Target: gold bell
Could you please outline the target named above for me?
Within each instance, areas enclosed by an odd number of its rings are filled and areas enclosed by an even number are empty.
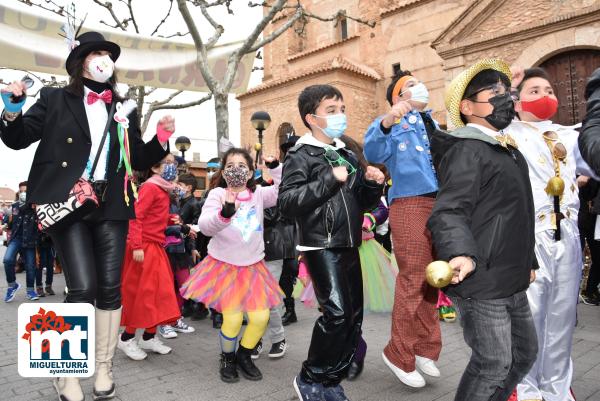
[[[565,184],[563,179],[560,177],[554,176],[549,180],[545,190],[550,196],[562,196],[565,188]]]
[[[259,143],[255,143],[254,147],[255,151],[259,152],[260,150],[261,152],[262,147],[263,146]]]
[[[426,279],[429,284],[433,287],[437,288],[441,288],[447,286],[452,280],[454,273],[453,269],[448,262],[444,261],[434,261],[429,264],[426,268]]]

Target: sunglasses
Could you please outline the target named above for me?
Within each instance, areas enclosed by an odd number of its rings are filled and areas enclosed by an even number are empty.
[[[491,85],[481,88],[478,90],[467,96],[465,96],[465,99],[470,99],[470,100],[475,97],[480,93],[487,90],[491,90],[492,91],[494,96],[502,96],[509,92],[509,88],[505,85],[502,83],[496,83],[492,85]]]
[[[325,157],[329,164],[333,167],[344,166],[347,170],[349,175],[353,174],[357,171],[355,167],[338,153],[335,149],[330,147],[325,147]]]

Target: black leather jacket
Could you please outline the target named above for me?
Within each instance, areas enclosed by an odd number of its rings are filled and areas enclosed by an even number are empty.
[[[286,259],[292,259],[296,257],[295,223],[283,217],[277,207],[273,207],[264,210],[264,231],[265,253],[265,260],[268,261]]]
[[[338,153],[356,167],[356,173],[349,175],[346,183],[339,183],[333,174],[332,168],[325,158],[325,148],[301,143],[288,151],[283,168],[282,182],[279,190],[278,207],[285,216],[295,219],[298,227],[298,244],[304,246],[325,248],[348,247],[358,247],[361,243],[362,214],[378,205],[384,186],[364,179],[364,172],[360,167],[354,154],[346,149],[337,149]]]
[[[585,96],[587,100],[587,110],[579,138],[579,145],[581,153],[584,159],[590,166],[596,174],[600,174],[600,83],[600,68],[597,68],[590,78],[586,87]]]

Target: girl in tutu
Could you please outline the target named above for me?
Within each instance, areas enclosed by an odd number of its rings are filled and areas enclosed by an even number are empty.
[[[169,213],[170,197],[177,187],[173,182],[177,176],[177,165],[172,154],[169,154],[146,175],[151,175],[141,186],[139,197],[135,204],[136,219],[130,221],[122,278],[122,299],[123,309],[121,323],[126,328],[119,338],[118,346],[127,356],[134,360],[144,360],[147,355],[144,350],[166,355],[172,349],[165,345],[155,336],[157,325],[175,323],[179,319],[180,313],[173,287],[174,279],[169,260],[164,248],[165,242],[165,230],[168,224],[172,224]],[[137,328],[144,328],[145,330],[139,342],[135,342],[135,333]]]
[[[198,225],[204,235],[212,237],[208,245],[208,256],[198,265],[188,281],[181,287],[181,294],[185,298],[201,302],[223,314],[223,322],[219,336],[222,350],[220,370],[221,379],[226,382],[239,381],[237,368],[248,380],[262,380],[262,374],[251,359],[252,351],[264,333],[269,319],[269,309],[281,303],[282,293],[277,282],[269,272],[264,262],[263,219],[263,209],[276,206],[281,170],[278,161],[272,157],[264,159],[274,181],[274,186],[256,188],[252,158],[246,150],[235,148],[226,151],[221,164],[219,186],[210,191],[202,210]],[[244,311],[248,316],[248,324],[236,353],[237,339],[241,329]]]

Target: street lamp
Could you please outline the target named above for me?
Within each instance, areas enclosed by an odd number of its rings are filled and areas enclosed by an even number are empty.
[[[180,151],[182,155],[182,157],[185,161],[185,152],[191,147],[191,143],[190,139],[185,136],[180,136],[175,140],[175,145],[176,149]]]
[[[270,116],[267,112],[263,111],[256,111],[251,117],[251,122],[253,126],[258,132],[258,139],[259,141],[257,145],[255,145],[256,152],[256,162],[258,165],[259,156],[262,152],[263,136],[263,131],[269,127],[271,120]]]

